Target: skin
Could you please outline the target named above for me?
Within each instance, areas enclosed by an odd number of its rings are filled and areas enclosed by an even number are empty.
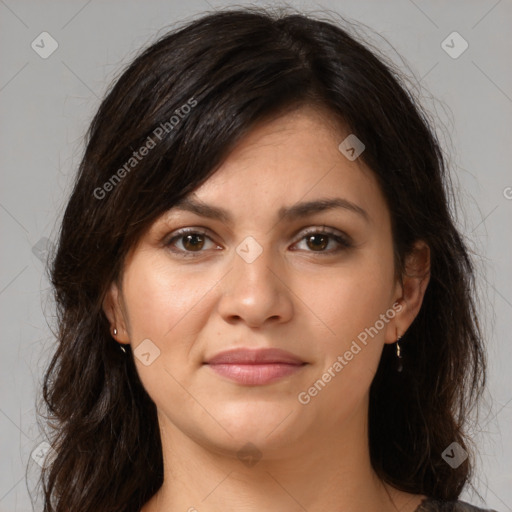
[[[119,343],[131,343],[134,352],[142,341],[148,338],[161,352],[147,367],[134,355],[139,378],[156,405],[163,448],[165,477],[163,486],[143,508],[141,512],[234,510],[247,512],[318,511],[332,510],[413,512],[425,496],[403,493],[382,482],[372,470],[369,453],[367,420],[369,391],[385,343],[392,343],[407,330],[420,309],[429,278],[429,248],[420,240],[407,260],[407,271],[402,284],[395,279],[389,210],[372,172],[359,158],[350,162],[337,148],[349,133],[325,112],[308,106],[258,124],[235,148],[216,173],[190,195],[198,201],[227,209],[233,217],[231,224],[174,208],[156,221],[127,256],[120,284],[113,283],[103,305]],[[203,364],[206,358],[232,347],[272,347],[288,350],[309,363],[300,372],[264,386],[244,386],[225,379]],[[365,329],[372,325],[395,304],[395,314],[306,406],[298,402],[298,393],[309,389]],[[318,212],[301,219],[277,221],[278,209],[308,200],[342,197],[366,210],[368,219],[342,207]],[[263,252],[250,264],[235,251],[247,236],[253,236]],[[322,227],[351,238],[353,246],[347,249],[330,237],[305,238],[306,227],[322,233]],[[206,237],[197,237],[192,245],[183,237],[174,240],[174,245],[164,245],[184,226],[207,230]],[[237,452],[250,441],[262,458],[251,467],[237,457]],[[193,255],[185,258],[171,251],[171,247],[180,252]]]

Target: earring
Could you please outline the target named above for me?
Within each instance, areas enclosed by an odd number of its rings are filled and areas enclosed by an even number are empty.
[[[398,336],[396,341],[396,345],[397,365],[397,372],[402,372],[403,368],[403,358],[401,354],[401,348],[400,350],[399,340],[400,340],[402,336]]]
[[[119,343],[118,344],[119,346],[122,351],[126,354],[126,351],[124,347]],[[113,334],[114,336],[117,335],[118,331],[116,328],[113,328]]]

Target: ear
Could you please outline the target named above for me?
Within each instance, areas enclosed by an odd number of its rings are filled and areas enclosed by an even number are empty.
[[[411,251],[407,254],[404,266],[405,270],[402,276],[402,283],[397,282],[394,304],[399,303],[395,308],[396,314],[394,318],[394,328],[387,330],[385,342],[390,343],[396,342],[398,336],[403,336],[410,326],[420,310],[430,278],[430,247],[422,240],[417,240]]]
[[[114,281],[110,286],[108,291],[103,301],[102,307],[111,325],[110,332],[111,330],[111,336],[119,342],[125,344],[129,344],[130,341],[127,326],[127,321],[125,311],[122,302],[122,297],[118,286]],[[114,328],[117,329],[117,334],[113,334]]]

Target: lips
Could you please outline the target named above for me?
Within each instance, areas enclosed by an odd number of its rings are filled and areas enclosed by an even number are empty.
[[[211,365],[218,364],[241,364],[245,365],[250,364],[281,364],[300,365],[305,364],[305,362],[293,354],[284,350],[278,349],[231,349],[233,350],[224,351],[207,360],[206,363]]]
[[[279,349],[234,349],[222,352],[209,359],[205,364],[210,368],[218,375],[242,385],[250,386],[265,385],[300,372],[302,368],[308,364],[292,353]]]

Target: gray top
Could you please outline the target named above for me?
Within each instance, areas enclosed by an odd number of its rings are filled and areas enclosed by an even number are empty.
[[[463,501],[458,500],[454,501],[446,501],[436,500],[432,498],[428,498],[423,500],[415,512],[498,512],[493,509],[482,509]]]

